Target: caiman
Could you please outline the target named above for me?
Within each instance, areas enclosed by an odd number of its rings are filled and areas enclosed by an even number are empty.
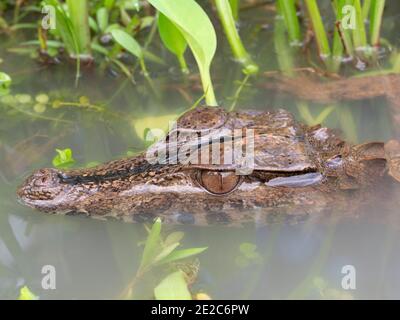
[[[44,212],[74,215],[81,214],[97,218],[115,218],[130,222],[149,222],[159,216],[166,223],[205,225],[215,224],[238,225],[249,222],[266,223],[278,220],[299,221],[328,211],[348,212],[351,204],[371,201],[371,194],[386,182],[396,184],[400,179],[400,143],[394,139],[386,143],[375,142],[353,145],[342,140],[335,130],[318,126],[308,126],[296,121],[292,114],[284,110],[266,112],[252,111],[228,112],[221,108],[198,107],[183,114],[164,139],[152,146],[165,146],[165,158],[161,161],[149,160],[149,151],[124,159],[116,160],[88,169],[60,170],[52,168],[39,170],[32,174],[16,192],[22,203]],[[253,154],[251,170],[242,170],[243,162],[214,161],[202,162],[188,156],[184,162],[176,161],[175,151],[181,151],[189,145],[207,154],[213,141],[221,142],[218,150],[232,151],[232,140],[222,138],[233,136],[233,132],[250,132],[251,128],[253,134],[252,138],[248,133],[241,135],[242,149],[252,140]],[[173,143],[173,134],[179,137],[173,148],[169,148]],[[229,158],[218,155],[218,160]]]

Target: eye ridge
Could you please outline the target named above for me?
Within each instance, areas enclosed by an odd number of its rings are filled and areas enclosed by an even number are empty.
[[[234,171],[221,171],[205,170],[201,170],[197,172],[196,179],[199,184],[203,189],[209,193],[214,195],[221,196],[226,195],[236,190],[239,185],[242,181],[242,176],[236,175]],[[222,174],[226,173],[231,174],[225,176]]]

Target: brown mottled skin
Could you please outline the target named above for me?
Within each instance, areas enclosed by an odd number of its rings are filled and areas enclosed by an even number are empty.
[[[342,209],[357,198],[363,200],[365,191],[387,179],[388,173],[396,179],[400,179],[400,147],[398,141],[392,141],[387,144],[377,142],[353,146],[343,141],[331,130],[319,126],[309,127],[295,121],[291,114],[283,110],[269,112],[249,111],[227,113],[223,109],[200,107],[186,113],[179,119],[177,128],[179,134],[188,129],[197,132],[207,133],[211,129],[217,130],[251,128],[255,133],[255,167],[253,172],[247,175],[237,176],[233,165],[151,164],[146,160],[145,153],[126,159],[116,160],[93,168],[76,170],[41,169],[30,176],[18,190],[18,197],[24,204],[45,212],[71,214],[84,214],[97,218],[116,218],[131,222],[151,221],[159,215],[164,222],[201,225],[218,224],[238,225],[249,222],[266,223],[282,219],[296,221],[325,212],[325,208]],[[312,183],[286,183],[286,178],[301,177],[308,174],[322,178]],[[285,183],[276,185],[272,183],[281,179]]]

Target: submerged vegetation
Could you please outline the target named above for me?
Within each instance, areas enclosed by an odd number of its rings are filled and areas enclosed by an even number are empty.
[[[16,128],[16,138],[7,139],[0,135],[0,148],[6,156],[1,159],[9,169],[10,175],[1,173],[1,178],[11,184],[25,171],[39,163],[61,168],[96,165],[107,157],[98,150],[104,139],[102,125],[117,142],[104,143],[107,155],[119,156],[134,155],[155,141],[157,137],[145,141],[151,129],[160,128],[165,132],[169,121],[175,119],[186,110],[202,102],[210,106],[222,106],[231,111],[243,104],[260,102],[256,107],[290,108],[308,125],[326,124],[341,129],[349,140],[356,142],[364,131],[358,121],[373,109],[382,116],[371,124],[371,128],[378,127],[387,135],[394,108],[377,110],[382,103],[371,104],[368,95],[356,102],[345,101],[321,102],[303,98],[292,101],[267,87],[284,79],[314,79],[315,83],[327,83],[331,81],[400,73],[400,55],[398,39],[389,36],[395,27],[392,22],[385,24],[388,0],[339,0],[327,1],[305,0],[212,0],[208,1],[192,0],[52,0],[34,1],[6,0],[0,2],[0,121],[2,134]],[[206,247],[179,249],[184,232],[161,233],[161,221],[157,220],[152,226],[146,227],[147,239],[141,243],[143,250],[140,264],[117,297],[126,299],[141,298],[140,289],[144,279],[152,283],[151,297],[158,299],[195,298],[209,298],[208,294],[193,288],[199,270],[199,260]],[[235,257],[231,262],[241,270],[264,267],[267,261],[259,251],[259,246],[248,240],[233,249]],[[314,290],[323,298],[354,298],[334,288],[316,272],[306,280],[304,297]],[[37,299],[28,287],[20,285],[20,299]],[[93,143],[80,144],[75,142],[92,131]],[[21,85],[29,75],[32,83],[29,87]],[[45,85],[40,86],[42,74]],[[260,92],[271,93],[264,97]],[[22,154],[16,160],[16,152]]]

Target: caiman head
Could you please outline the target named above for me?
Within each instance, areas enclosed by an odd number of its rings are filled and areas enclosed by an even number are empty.
[[[56,211],[60,206],[65,207],[69,202],[74,200],[74,198],[70,197],[73,186],[63,183],[62,180],[63,172],[59,170],[50,168],[45,168],[37,171],[27,178],[23,185],[17,189],[17,197],[26,205],[45,211]]]
[[[167,223],[184,223],[207,224],[219,223],[230,224],[269,219],[279,212],[284,212],[285,217],[302,218],[311,212],[320,211],[329,204],[338,204],[354,196],[354,192],[379,176],[386,170],[384,144],[353,148],[337,137],[334,131],[319,126],[308,127],[296,122],[291,114],[283,110],[269,112],[247,111],[228,113],[222,109],[201,107],[185,113],[170,130],[165,139],[155,144],[146,152],[132,158],[117,160],[90,169],[72,170],[41,169],[28,178],[18,190],[18,196],[24,204],[46,212],[65,213],[83,213],[97,218],[113,217],[136,222],[150,221],[160,215]],[[393,146],[390,151],[392,162],[398,162],[400,152],[393,151]],[[365,160],[376,160],[365,164]]]

